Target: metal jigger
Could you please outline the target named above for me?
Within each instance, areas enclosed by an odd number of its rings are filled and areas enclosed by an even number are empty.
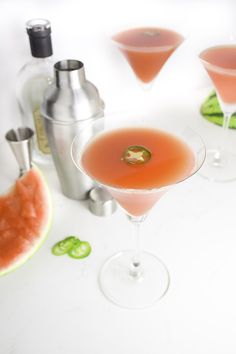
[[[9,144],[11,148],[19,166],[20,172],[19,178],[20,177],[25,173],[30,170],[31,166],[32,156],[32,150],[33,138],[34,134],[33,130],[27,127],[18,127],[20,128],[10,130],[6,133],[5,137]]]

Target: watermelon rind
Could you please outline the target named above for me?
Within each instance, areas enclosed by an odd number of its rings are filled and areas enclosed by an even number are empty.
[[[34,164],[33,163],[32,167],[37,173],[39,175],[44,187],[45,199],[47,202],[47,221],[45,222],[45,226],[40,236],[32,247],[25,253],[20,255],[20,257],[7,267],[3,269],[0,269],[0,276],[3,276],[8,274],[16,270],[17,269],[30,259],[39,249],[42,245],[48,235],[49,232],[52,224],[52,203],[51,194],[45,177],[39,168]]]
[[[210,122],[214,123],[214,124],[222,126],[223,124],[223,115],[217,96],[215,91],[212,91],[207,97],[202,104],[200,108],[200,112],[203,117]],[[236,113],[234,113],[231,117],[229,124],[229,128],[236,129]]]

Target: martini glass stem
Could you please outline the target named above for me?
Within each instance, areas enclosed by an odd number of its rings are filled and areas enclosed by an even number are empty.
[[[225,150],[224,149],[225,142],[227,138],[227,134],[229,126],[230,120],[232,113],[230,112],[224,112],[223,123],[223,129],[221,137],[220,148],[221,150]]]
[[[135,279],[139,279],[142,277],[143,273],[141,259],[141,250],[142,252],[141,237],[140,228],[145,218],[145,216],[140,216],[142,217],[129,217],[131,222],[135,228],[135,232],[136,244],[134,256],[132,257],[129,272],[130,276]]]
[[[225,111],[224,113],[223,111],[223,123],[221,136],[220,136],[218,148],[215,154],[213,163],[217,166],[221,165],[222,161],[222,155],[224,151],[225,147],[225,143],[227,139],[227,135],[229,126],[230,119],[232,114],[232,112]]]

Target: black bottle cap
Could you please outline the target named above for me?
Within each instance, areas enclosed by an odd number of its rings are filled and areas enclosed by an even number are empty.
[[[26,29],[29,36],[30,43],[31,53],[33,57],[42,58],[48,57],[52,55],[53,53],[51,39],[51,26],[49,21],[44,19],[35,19],[28,21],[26,24]]]

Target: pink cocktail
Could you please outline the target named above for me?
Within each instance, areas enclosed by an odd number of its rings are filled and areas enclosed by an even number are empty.
[[[236,104],[236,46],[217,46],[206,50],[201,53],[201,59],[221,98],[224,103],[231,104]]]
[[[172,185],[179,181],[184,179],[189,176],[195,164],[194,155],[190,148],[179,139],[174,136],[159,130],[147,128],[125,128],[112,131],[102,135],[91,143],[86,149],[83,154],[81,163],[86,173],[99,183],[106,186],[114,197],[122,207],[129,215],[137,217],[142,216],[148,212],[165,191],[164,187]],[[145,161],[145,153],[150,155],[150,160]],[[127,159],[122,156],[126,153],[131,155]],[[135,147],[132,152],[131,146]],[[133,192],[129,192],[132,188]]]
[[[224,146],[226,138],[226,133],[228,129],[230,119],[232,115],[236,110],[236,45],[219,45],[212,47],[206,49],[200,53],[200,58],[202,63],[213,83],[216,89],[221,108],[224,114],[223,129],[223,133],[221,141],[219,141],[218,147],[207,150],[206,164],[202,170],[202,174],[208,178],[217,181],[228,181],[236,179],[236,156],[234,153],[227,151]]]
[[[199,169],[205,159],[205,150],[202,141],[195,133],[190,130],[175,129],[173,135],[170,131],[153,126],[148,127],[147,122],[145,126],[125,126],[115,125],[114,129],[107,128],[102,132],[100,132],[82,147],[81,143],[87,135],[86,127],[74,140],[72,146],[72,158],[77,167],[101,186],[110,192],[127,215],[132,224],[136,226],[136,234],[137,244],[135,250],[122,251],[107,260],[100,271],[99,282],[102,291],[106,297],[114,303],[123,307],[132,308],[143,308],[152,304],[165,294],[169,285],[169,274],[165,265],[160,259],[150,252],[142,251],[140,246],[139,227],[155,204],[171,187],[191,176]],[[99,119],[93,122],[93,131],[98,132]]]
[[[169,29],[152,27],[144,27],[140,28],[135,28],[120,32],[113,36],[112,38],[114,42],[124,55],[139,80],[145,84],[150,83],[157,75],[167,60],[177,48],[182,43],[184,39],[180,34]]]

